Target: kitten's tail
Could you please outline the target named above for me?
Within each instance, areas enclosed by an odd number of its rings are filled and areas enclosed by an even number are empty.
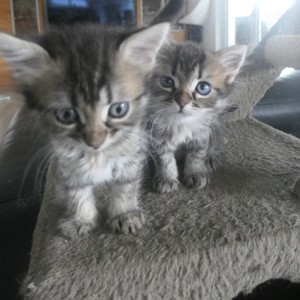
[[[169,0],[167,4],[162,8],[158,11],[158,13],[154,16],[149,25],[153,25],[164,22],[174,23],[180,19],[184,14],[185,13],[184,9],[186,5],[187,1],[188,0]]]

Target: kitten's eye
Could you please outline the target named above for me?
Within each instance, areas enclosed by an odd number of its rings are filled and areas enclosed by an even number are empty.
[[[113,117],[114,118],[120,118],[124,117],[127,113],[129,109],[129,103],[127,102],[119,102],[111,105],[109,109],[109,116]]]
[[[68,125],[72,124],[76,122],[78,118],[78,114],[76,110],[77,109],[71,108],[66,108],[68,109],[64,109],[58,110],[56,112],[56,118],[59,122],[63,124]]]
[[[198,83],[196,87],[196,92],[200,94],[200,95],[204,95],[204,96],[209,94],[211,91],[211,85],[209,83],[202,81]]]
[[[162,76],[160,79],[160,83],[162,87],[169,88],[175,87],[174,86],[175,84],[173,79],[170,77],[166,76]]]

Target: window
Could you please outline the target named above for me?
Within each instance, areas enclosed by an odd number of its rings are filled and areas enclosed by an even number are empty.
[[[239,0],[211,0],[211,4],[208,21],[204,25],[203,40],[206,47],[212,50],[217,50],[237,43],[249,45],[249,49],[254,48],[257,44],[288,8],[293,4],[294,0]]]

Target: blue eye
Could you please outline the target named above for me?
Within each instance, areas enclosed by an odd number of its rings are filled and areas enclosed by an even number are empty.
[[[55,112],[56,118],[60,123],[67,125],[70,125],[74,123],[78,120],[78,116],[79,117],[77,112],[76,109],[72,108],[68,108],[64,109],[58,110]]]
[[[204,96],[209,94],[211,91],[211,86],[208,82],[200,81],[197,85],[195,89],[197,93],[201,94],[199,95],[204,95]]]
[[[108,113],[110,117],[115,118],[120,118],[124,117],[127,113],[129,109],[129,103],[126,101],[122,102],[114,103],[110,106]]]
[[[162,76],[160,79],[160,83],[162,87],[169,88],[171,88],[175,86],[174,80],[170,77],[166,76]]]

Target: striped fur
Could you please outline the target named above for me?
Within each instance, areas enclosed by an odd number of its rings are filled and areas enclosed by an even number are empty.
[[[147,129],[150,136],[151,150],[156,163],[156,172],[154,180],[154,189],[160,192],[169,192],[178,188],[179,181],[175,154],[182,148],[185,153],[185,160],[181,180],[183,184],[189,187],[204,187],[209,180],[209,176],[213,170],[211,157],[222,148],[221,117],[229,109],[225,99],[229,95],[234,80],[244,60],[247,49],[243,46],[236,46],[214,53],[204,50],[200,45],[190,42],[180,44],[171,42],[160,50],[156,66],[148,83],[148,88],[150,99],[147,114]],[[210,92],[206,96],[197,92],[197,85],[202,83],[210,88]],[[170,86],[165,85],[166,77]]]
[[[156,54],[164,41],[169,29],[169,24],[164,23],[140,30],[111,29],[93,25],[78,25],[61,29],[44,34],[31,41],[25,41],[0,32],[0,51],[12,67],[15,79],[27,105],[31,109],[39,112],[39,121],[52,146],[51,150],[52,162],[58,166],[56,191],[65,197],[63,204],[65,208],[65,214],[59,226],[63,235],[73,238],[79,235],[85,235],[96,227],[98,220],[98,215],[93,189],[100,185],[109,184],[113,185],[111,199],[108,210],[108,223],[113,231],[128,233],[133,233],[141,227],[144,219],[138,205],[139,185],[144,157],[142,136],[140,126],[145,106],[148,98],[145,94],[145,80],[154,66]]]

